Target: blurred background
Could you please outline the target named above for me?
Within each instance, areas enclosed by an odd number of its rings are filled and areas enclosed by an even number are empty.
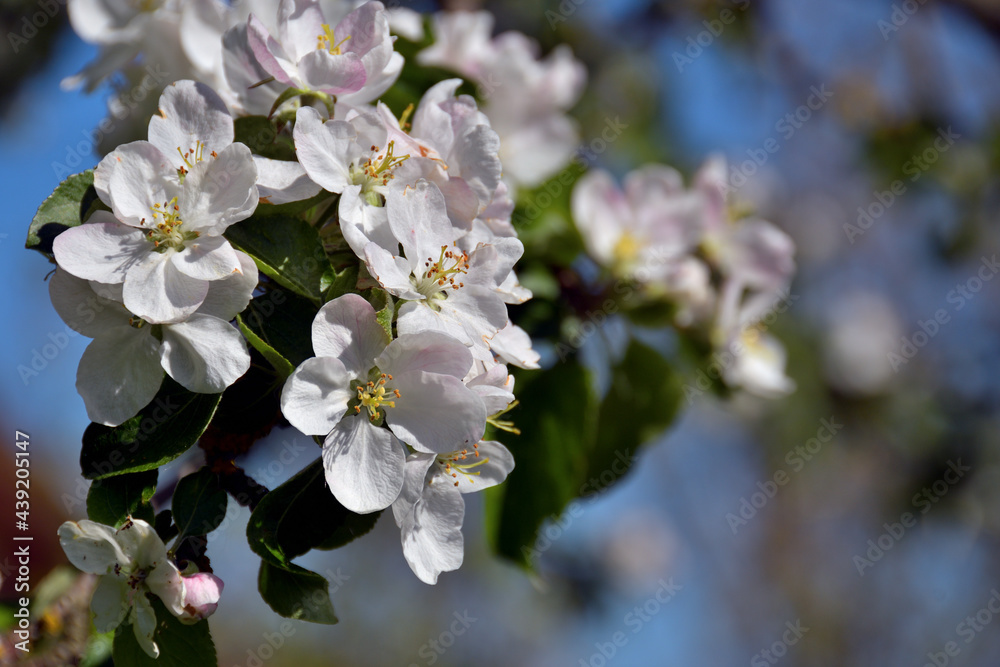
[[[465,565],[430,588],[414,578],[401,555],[397,528],[384,516],[371,535],[334,552],[308,554],[302,565],[328,576],[341,624],[330,627],[287,621],[271,612],[254,590],[257,564],[244,539],[248,511],[236,506],[208,546],[215,570],[229,584],[211,624],[222,665],[591,665],[1000,665],[1000,368],[1000,219],[1000,3],[984,0],[695,0],[445,2],[449,8],[488,8],[497,16],[497,30],[518,29],[537,39],[546,51],[565,41],[589,68],[589,86],[573,113],[580,123],[584,151],[612,120],[625,128],[591,163],[621,174],[644,162],[670,163],[689,175],[713,151],[729,157],[734,196],[792,235],[799,249],[789,308],[772,326],[789,350],[788,372],[799,389],[780,401],[691,394],[670,430],[644,451],[628,476],[610,490],[575,503],[542,530],[535,575],[493,557],[482,532],[483,498],[468,496]],[[0,179],[5,200],[0,225],[0,281],[5,288],[0,422],[4,427],[1,479],[12,479],[14,430],[31,435],[33,579],[66,560],[53,537],[62,520],[84,518],[87,483],[79,478],[79,441],[88,419],[72,384],[86,339],[67,330],[49,303],[45,278],[53,267],[22,246],[34,209],[66,175],[95,165],[107,90],[63,92],[58,83],[96,55],[69,30],[63,3],[4,0],[0,6]],[[309,439],[287,428],[273,432],[243,463],[248,473],[272,488],[314,459]],[[11,560],[6,560],[2,595],[11,599]],[[30,36],[26,19],[50,15]],[[3,551],[13,529],[3,509]],[[586,345],[601,347],[609,337],[593,336]],[[2,507],[13,506],[5,482]]]

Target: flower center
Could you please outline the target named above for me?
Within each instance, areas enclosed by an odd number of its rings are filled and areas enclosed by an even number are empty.
[[[326,50],[332,55],[342,55],[341,45],[351,39],[350,34],[339,42],[336,41],[334,31],[330,28],[329,24],[321,24],[323,33],[317,36],[317,50]]]
[[[419,276],[412,279],[416,290],[425,297],[428,301],[445,298],[448,288],[455,290],[464,287],[464,282],[456,282],[456,280],[469,271],[469,258],[467,254],[448,249],[448,246],[442,246],[439,258],[435,261],[431,256],[424,262],[425,270]]]
[[[374,145],[370,147],[372,157],[366,158],[360,165],[352,164],[349,172],[355,185],[362,185],[362,194],[369,205],[381,206],[385,203],[377,189],[387,186],[389,181],[394,178],[393,170],[411,156],[407,155],[399,156],[394,155],[394,141],[390,141],[384,152]]]
[[[398,390],[385,387],[387,380],[391,381],[393,377],[389,374],[382,373],[377,382],[369,381],[365,384],[356,386],[359,404],[354,406],[356,413],[360,413],[363,406],[368,410],[370,421],[375,422],[382,416],[377,408],[382,406],[395,407],[395,401],[390,399],[402,397]]]
[[[462,474],[470,483],[474,483],[475,476],[481,475],[480,471],[471,470],[490,461],[488,457],[480,457],[478,443],[473,445],[473,451],[465,449],[437,456],[435,463],[440,467],[442,473],[455,479],[454,485],[459,486],[458,475]],[[428,484],[434,482],[432,477]]]
[[[185,242],[199,237],[199,231],[185,231],[181,229],[183,222],[180,217],[176,196],[170,200],[161,204],[157,203],[151,208],[153,220],[153,225],[147,228],[147,236],[154,246],[154,251],[163,253],[168,249],[183,250]]]
[[[626,266],[637,260],[642,248],[642,243],[638,238],[629,232],[624,232],[613,249],[613,255],[616,262],[622,266]]]
[[[205,144],[199,140],[193,148],[189,148],[186,152],[182,151],[180,147],[176,147],[178,152],[186,166],[182,166],[178,168],[178,174],[182,183],[184,178],[190,169],[200,162],[204,160],[204,152]],[[210,152],[211,157],[215,158],[219,157],[215,150]]]

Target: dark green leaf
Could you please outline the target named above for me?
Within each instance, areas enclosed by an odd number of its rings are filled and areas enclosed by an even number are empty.
[[[110,427],[92,423],[84,431],[81,464],[84,478],[100,479],[117,475],[154,469],[176,458],[195,444],[209,423],[221,398],[221,394],[197,394],[186,390],[169,377],[165,377],[163,384],[154,400],[137,415],[117,427]]]
[[[254,154],[273,159],[289,161],[294,161],[296,157],[293,142],[288,136],[279,135],[273,122],[264,116],[246,116],[237,118],[234,120],[235,141],[246,144]]]
[[[227,506],[227,494],[219,485],[218,475],[205,466],[198,471],[184,477],[179,481],[173,495],[172,508],[175,523],[181,536],[191,536],[206,535],[219,526],[225,517]]]
[[[518,380],[520,405],[508,414],[521,431],[521,435],[505,437],[505,443],[514,456],[516,467],[506,481],[498,523],[489,528],[496,532],[495,543],[500,554],[522,565],[529,565],[529,549],[533,546],[538,529],[547,518],[559,515],[571,500],[585,493],[586,473],[589,467],[587,456],[594,439],[595,401],[588,372],[572,359],[542,373],[521,374]]]
[[[314,356],[311,341],[311,326],[319,308],[314,303],[289,291],[278,289],[272,289],[266,294],[251,301],[246,311],[240,316],[243,324],[259,338],[294,367]]]
[[[612,371],[611,386],[600,407],[596,446],[589,458],[588,485],[587,494],[605,489],[627,472],[639,447],[662,433],[674,418],[682,397],[682,380],[660,353],[633,339],[622,361]]]
[[[326,485],[322,458],[313,462],[286,482],[266,495],[256,507],[249,520],[247,530],[248,542],[255,553],[278,564],[288,564],[294,558],[315,548],[327,550],[340,547],[370,531],[378,520],[380,513],[359,515],[346,509],[334,497]]]
[[[154,513],[150,501],[155,493],[158,475],[156,469],[152,471],[121,475],[94,481],[89,490],[87,498],[87,513],[91,520],[118,528],[130,517],[152,523],[154,519]]]
[[[248,327],[239,314],[237,317],[237,323],[241,332],[251,346],[261,353],[282,378],[286,378],[293,372],[295,368],[285,357],[257,335],[253,330]]]
[[[261,563],[258,580],[259,591],[263,599],[275,612],[284,617],[331,625],[338,623],[329,594],[329,583],[323,576],[294,565],[284,567],[272,564],[265,559]]]
[[[132,624],[123,624],[116,629],[112,653],[115,667],[217,667],[217,658],[215,646],[211,637],[207,619],[191,625],[184,624],[166,609],[160,600],[154,596],[148,596],[156,614],[157,622],[154,638],[160,652],[159,657],[155,659],[148,656],[136,640]]]
[[[321,288],[324,276],[331,268],[317,230],[301,219],[288,216],[255,216],[232,226],[227,229],[225,236],[234,246],[251,256],[261,271],[283,286],[313,301],[318,305],[322,303],[323,292]]]
[[[64,230],[81,224],[97,195],[93,187],[93,169],[67,177],[41,205],[30,223],[25,247],[36,250],[51,256],[53,239]]]
[[[267,202],[261,202],[256,210],[255,215],[259,217],[286,216],[296,216],[317,206],[326,202],[332,202],[335,195],[325,191],[322,191],[309,199],[281,204],[271,204]],[[323,206],[328,209],[328,204]]]
[[[358,281],[359,271],[359,267],[357,263],[353,263],[338,271],[333,274],[328,286],[325,291],[325,301],[329,301],[333,299],[355,290]]]

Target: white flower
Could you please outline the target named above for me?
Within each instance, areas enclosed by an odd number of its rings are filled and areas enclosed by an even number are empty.
[[[250,14],[247,30],[247,43],[261,68],[282,85],[299,90],[336,95],[340,101],[357,104],[371,101],[387,91],[402,70],[403,57],[394,52],[385,7],[379,2],[365,3],[335,23],[325,16],[317,0],[281,0],[278,5],[277,38],[272,35],[256,15]]]
[[[88,520],[63,523],[58,532],[61,546],[72,564],[82,571],[101,576],[92,599],[91,607],[95,615],[93,624],[99,633],[110,632],[126,621],[131,624],[139,645],[152,658],[159,657],[159,648],[153,640],[157,620],[147,594],[151,593],[159,597],[169,611],[185,621],[185,587],[183,579],[175,564],[169,560],[164,543],[149,524],[141,520],[128,520],[119,530]]]
[[[490,341],[490,349],[503,360],[521,368],[530,369],[539,369],[540,356],[532,347],[531,337],[520,327],[509,321]]]
[[[405,482],[397,500],[392,505],[394,518],[401,531],[401,538],[404,556],[413,571],[424,583],[435,584],[440,573],[458,569],[463,562],[464,542],[461,530],[464,517],[465,504],[462,494],[479,491],[501,483],[514,468],[513,456],[500,442],[482,441],[470,447],[442,454],[413,453],[406,461]]]
[[[729,386],[742,388],[751,393],[764,398],[779,398],[795,390],[795,382],[785,375],[786,353],[780,342],[770,334],[762,333],[755,327],[750,327],[733,336],[729,346],[734,361],[724,367],[724,379]]]
[[[167,89],[161,99],[161,114],[150,120],[149,141],[137,141],[120,147],[104,158],[95,172],[95,187],[101,198],[114,212],[97,211],[86,224],[66,230],[55,239],[53,249],[58,264],[77,277],[109,284],[124,283],[124,303],[130,312],[152,323],[180,322],[194,313],[205,299],[210,282],[224,279],[243,270],[236,252],[222,235],[228,226],[250,216],[258,205],[257,170],[247,146],[233,143],[233,123],[219,97],[200,84],[183,82]]]
[[[307,435],[326,435],[323,454],[327,482],[338,501],[352,511],[363,513],[385,509],[395,500],[402,485],[405,456],[404,442],[417,450],[430,453],[470,446],[481,438],[485,428],[486,412],[482,399],[462,382],[473,364],[468,348],[452,338],[433,331],[401,336],[392,342],[377,320],[373,307],[359,295],[348,294],[328,302],[321,308],[312,325],[312,345],[317,356],[302,363],[287,380],[281,396],[282,412],[291,424]]]
[[[49,283],[50,298],[57,312],[71,328],[93,339],[81,356],[76,385],[92,421],[110,426],[118,425],[135,415],[155,397],[165,372],[190,391],[201,393],[220,393],[248,370],[251,360],[242,336],[228,321],[245,308],[257,283],[257,270],[252,260],[242,253],[238,253],[243,272],[212,283],[198,311],[182,322],[154,326],[131,313],[122,303],[121,286],[90,283],[58,268]]]
[[[396,256],[374,242],[365,247],[365,262],[373,277],[391,293],[407,301],[399,309],[397,323],[400,334],[427,330],[442,331],[471,346],[484,346],[508,320],[505,303],[497,290],[497,273],[507,274],[513,262],[505,263],[511,255],[500,256],[497,246],[481,244],[469,254],[456,247],[457,234],[448,217],[444,198],[437,186],[421,180],[416,187],[388,197],[386,207],[390,229],[402,246],[404,257]],[[503,241],[520,246],[516,238]]]

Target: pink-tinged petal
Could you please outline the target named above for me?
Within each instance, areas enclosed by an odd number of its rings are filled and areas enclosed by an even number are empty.
[[[310,107],[301,107],[297,112],[293,136],[299,161],[311,179],[330,192],[339,193],[352,183],[349,171],[350,164],[360,157],[360,148],[356,145],[357,132],[350,123],[339,120],[332,120],[324,123],[318,112]]]
[[[163,340],[159,351],[161,364],[168,374],[185,388],[197,393],[219,393],[232,384],[249,369],[251,360],[244,340],[237,329],[225,321],[211,316],[195,313],[187,321],[163,326]]]
[[[203,235],[196,239],[185,242],[184,249],[170,255],[170,260],[178,271],[186,275],[200,280],[211,281],[225,279],[234,274],[241,272],[242,267],[235,250],[224,237]]]
[[[314,0],[281,0],[278,6],[278,16],[279,38],[290,60],[297,61],[308,52],[316,48],[319,35],[324,35],[323,26],[326,22],[318,2]]]
[[[282,413],[294,427],[307,435],[327,435],[341,420],[347,409],[348,402],[357,395],[350,388],[351,377],[343,363],[332,357],[314,357],[303,362],[287,379],[282,391],[281,400]]]
[[[725,227],[727,218],[726,205],[727,194],[730,188],[727,176],[727,160],[722,154],[714,154],[706,160],[694,177],[694,187],[705,196],[706,206],[705,226],[710,232],[721,232]]]
[[[227,279],[210,281],[205,299],[196,312],[200,314],[209,315],[228,321],[232,320],[235,316],[246,308],[258,283],[259,274],[257,266],[249,256],[240,251],[235,251],[241,268],[241,272],[231,274]]]
[[[255,163],[248,147],[239,142],[225,148],[215,158],[209,157],[192,168],[185,178],[180,204],[180,215],[186,231],[197,231],[212,235],[221,235],[227,227],[252,215],[258,203],[257,172]]]
[[[114,528],[88,520],[82,520],[78,522],[64,522],[58,530],[60,544],[72,564],[80,570],[91,574],[104,575],[112,573],[114,566],[128,563],[128,558],[117,545]]]
[[[407,444],[419,451],[440,453],[469,448],[480,440],[484,432],[486,415],[484,404],[477,394],[465,386],[462,381],[452,376],[417,371],[393,375],[393,380],[385,386],[400,391],[400,397],[395,399],[395,407],[385,407],[385,418],[394,434]]]
[[[173,251],[169,250],[164,253],[150,253],[132,267],[124,284],[123,297],[125,307],[134,314],[152,323],[165,323],[182,321],[195,312],[204,300],[208,290],[208,282],[196,279],[182,273],[175,268],[169,256]]]
[[[177,196],[180,189],[176,171],[171,162],[157,147],[147,141],[137,141],[119,147],[113,154],[118,163],[111,173],[108,183],[108,192],[111,200],[110,205],[117,219],[126,224],[135,227],[154,225],[158,220],[154,220],[155,205],[163,206]]]
[[[53,250],[57,263],[68,272],[82,279],[114,284],[123,282],[130,268],[151,252],[152,245],[142,231],[115,221],[111,213],[105,212],[96,212],[90,222],[65,230],[54,239]]]
[[[601,263],[608,264],[614,262],[614,250],[620,239],[631,223],[631,213],[624,196],[609,173],[602,170],[593,170],[584,175],[574,187],[571,204],[574,222],[582,237],[591,255]]]
[[[464,518],[465,503],[460,493],[449,483],[437,481],[425,486],[423,492],[412,510],[410,520],[401,526],[401,538],[403,554],[415,575],[423,582],[432,585],[436,584],[440,572],[457,570],[461,565],[464,557],[464,540],[461,529]]]
[[[289,86],[276,80],[266,84],[256,85],[272,76],[258,62],[248,42],[248,27],[245,23],[231,28],[223,34],[222,67],[238,108],[233,109],[236,113],[255,115],[265,115],[270,112],[271,106],[281,92]]]
[[[95,292],[88,281],[77,278],[58,267],[55,273],[49,282],[49,290],[50,298],[57,313],[72,329],[88,337],[95,338],[109,328],[128,324],[129,316],[122,303],[102,297]]]
[[[392,52],[388,62],[381,71],[373,72],[367,70],[367,59],[363,59],[368,76],[362,89],[354,93],[343,94],[338,96],[338,101],[350,105],[361,105],[370,103],[380,98],[398,79],[405,63],[404,57],[396,52]]]
[[[223,580],[211,573],[199,573],[192,575],[184,576],[184,606],[185,616],[181,618],[187,621],[194,622],[208,617],[216,611],[224,586]]]
[[[454,98],[456,92],[463,82],[460,78],[454,78],[439,82],[427,90],[421,100],[414,114],[411,134],[424,140],[445,154],[449,153],[455,138],[450,115],[440,106],[446,101]]]
[[[259,65],[271,76],[286,86],[295,86],[285,67],[284,62],[287,62],[287,57],[281,46],[270,34],[265,26],[255,15],[251,14],[248,19],[246,36],[248,45]]]
[[[397,498],[402,487],[406,454],[403,446],[387,429],[371,425],[365,415],[352,415],[344,418],[327,437],[323,449],[323,459],[326,479],[331,491],[338,501],[348,509],[358,513],[369,513],[389,507]]]
[[[447,375],[462,379],[469,373],[473,359],[467,347],[455,338],[436,332],[422,331],[401,336],[388,345],[375,362],[382,371],[395,375],[409,372],[422,371]]]
[[[376,319],[374,308],[361,296],[354,294],[346,294],[325,304],[317,314],[312,325],[312,343],[315,354],[319,357],[331,357],[339,359],[355,379],[366,379],[375,359],[389,343],[389,337]]]
[[[365,249],[365,262],[370,273],[384,288],[397,297],[404,299],[413,299],[422,300],[424,296],[415,290],[410,280],[410,263],[406,258],[394,256],[386,250],[374,243],[369,243]]]
[[[218,153],[234,141],[234,125],[226,104],[210,87],[202,83],[189,80],[182,80],[169,85],[159,99],[158,114],[152,116],[148,130],[149,141],[168,157],[175,168],[190,167],[200,155],[207,159],[213,151]]]
[[[479,200],[480,211],[488,205],[500,181],[502,170],[498,154],[500,147],[500,139],[496,132],[486,125],[475,125],[460,137],[451,158],[461,167],[460,176],[471,188]]]
[[[261,202],[276,205],[308,199],[318,194],[323,189],[310,178],[301,163],[297,162],[271,159],[255,155],[253,157],[258,173],[257,186]]]
[[[336,95],[354,92],[360,90],[366,81],[366,73],[361,57],[351,52],[334,55],[325,50],[314,50],[304,55],[297,64],[302,84],[309,89]]]
[[[117,426],[134,416],[154,398],[162,382],[163,370],[160,365],[158,351],[159,343],[151,334],[148,328],[136,329],[126,324],[105,331],[91,342],[82,355],[77,374],[76,387],[85,404],[88,416],[92,421],[109,426]]]
[[[94,613],[93,623],[96,630],[101,633],[110,632],[120,625],[130,610],[127,596],[129,592],[127,580],[113,575],[100,577],[91,599],[91,608]]]

